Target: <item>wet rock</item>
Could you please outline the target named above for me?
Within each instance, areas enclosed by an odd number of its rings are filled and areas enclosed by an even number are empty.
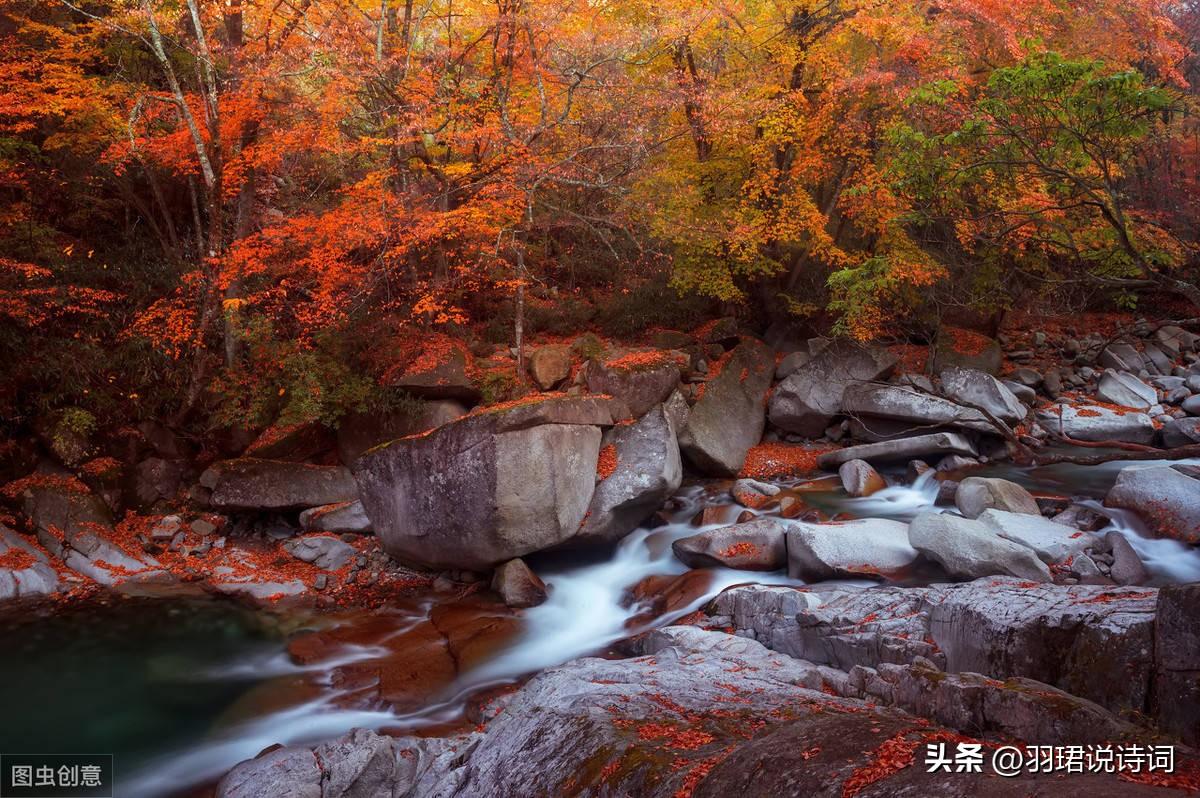
[[[866,497],[886,488],[887,484],[883,477],[865,460],[857,459],[845,462],[839,467],[838,472],[841,483],[845,491],[852,497]]]
[[[763,343],[748,339],[734,349],[720,371],[705,384],[703,394],[693,406],[686,425],[679,435],[680,448],[689,461],[704,473],[717,476],[733,476],[740,470],[751,447],[760,442],[765,422],[764,398],[771,383],[774,369],[774,355]]]
[[[612,396],[625,403],[634,417],[639,418],[665,401],[678,386],[680,381],[680,360],[669,352],[659,351],[633,353],[606,361],[592,361],[586,369],[586,381],[589,392]]]
[[[370,532],[372,526],[360,500],[311,508],[300,513],[299,520],[301,528],[305,531],[322,531],[338,533],[353,533],[364,534]]]
[[[895,385],[857,383],[846,386],[842,401],[842,411],[851,416],[900,422],[914,429],[950,426],[987,432],[994,432],[995,428],[981,413],[961,406],[947,399],[927,394],[920,391]]]
[[[0,561],[8,562],[7,566],[0,566],[0,601],[12,599],[49,595],[59,591],[59,580],[57,572],[51,567],[45,554],[12,529],[0,524]]]
[[[1073,556],[1080,555],[1088,548],[1096,544],[1097,540],[1091,535],[1046,519],[1039,515],[1003,511],[998,509],[988,509],[978,516],[978,520],[994,530],[1003,538],[1033,550],[1045,564],[1061,563]],[[960,496],[966,482],[959,489]]]
[[[1125,537],[1117,531],[1110,531],[1106,537],[1106,543],[1110,547],[1113,559],[1109,572],[1110,577],[1116,584],[1124,586],[1146,584],[1150,579],[1150,575],[1139,556]]]
[[[975,370],[954,368],[943,371],[941,375],[943,390],[949,399],[965,407],[985,410],[996,418],[1011,426],[1020,422],[1026,415],[1026,408],[1014,393],[1001,382],[987,373]]]
[[[1200,615],[1200,582],[1187,585],[1175,585],[1162,588],[1159,592],[1155,618],[1154,635],[1156,670],[1152,702],[1161,726],[1168,732],[1179,736],[1185,744],[1195,746],[1200,743],[1200,725],[1196,722],[1200,715],[1200,626],[1196,623]]]
[[[1162,535],[1193,544],[1200,543],[1200,479],[1187,473],[1179,467],[1165,466],[1132,466],[1122,470],[1105,500],[1106,506],[1134,510],[1154,529]]]
[[[407,406],[403,411],[350,414],[343,419],[337,430],[337,447],[340,461],[345,465],[349,466],[368,449],[389,441],[427,431],[460,418],[468,412],[466,406],[457,400],[428,400]]]
[[[321,785],[322,771],[314,752],[304,748],[287,747],[274,749],[236,767],[219,782],[216,793],[221,798],[258,798],[266,796],[281,798],[323,798]]]
[[[782,490],[779,486],[752,479],[740,479],[735,481],[731,489],[731,493],[736,501],[744,507],[757,509],[766,505],[771,499],[779,494]]]
[[[839,339],[820,352],[809,362],[788,377],[774,389],[770,400],[769,415],[772,425],[784,431],[812,438],[820,436],[836,415],[841,412],[843,395],[847,386],[852,383],[885,379],[893,373],[899,360],[884,348],[865,347]]]
[[[919,554],[909,543],[907,524],[881,519],[865,519],[839,523],[823,524],[795,523],[787,529],[787,556],[790,576],[808,581],[820,581],[842,577],[893,577],[910,566]]]
[[[940,432],[934,434],[911,437],[849,447],[824,454],[817,459],[819,467],[826,470],[838,469],[843,463],[858,459],[870,462],[891,462],[942,454],[961,454],[974,456],[978,454],[974,446],[965,436],[958,433]]]
[[[507,606],[514,608],[526,608],[536,606],[544,602],[548,595],[547,586],[519,557],[504,563],[495,569],[491,583],[492,590],[499,594]]]
[[[672,544],[672,549],[676,557],[691,568],[707,568],[721,566],[742,570],[771,571],[783,568],[788,560],[785,545],[785,528],[779,521],[768,518],[760,518],[748,522],[724,527],[676,540]]]
[[[529,371],[534,381],[541,390],[550,390],[564,383],[570,375],[571,371],[572,359],[569,347],[562,345],[546,345],[537,347],[530,353],[528,364]]]
[[[1030,549],[1002,538],[990,527],[980,522],[943,514],[927,512],[917,516],[909,525],[909,541],[913,548],[937,562],[953,577],[967,580],[994,575],[1010,575],[1038,582],[1048,582],[1051,578],[1049,569]]]
[[[475,414],[443,426],[427,435],[395,441],[366,453],[354,463],[363,504],[385,549],[400,561],[435,569],[462,568],[485,571],[513,558],[563,544],[580,531],[595,488],[602,432],[599,425],[612,426],[616,402],[593,397],[563,397],[531,402]]]
[[[1040,516],[1040,510],[1035,499],[1026,489],[1015,483],[1002,479],[975,477],[969,477],[961,482],[955,497],[955,505],[966,518],[978,518],[983,511],[993,508],[1013,513],[1021,513]]]
[[[574,544],[601,542],[613,543],[625,537],[657,510],[679,487],[682,481],[682,464],[674,425],[665,408],[661,404],[645,414],[633,424],[617,426],[606,432],[602,441],[602,452],[606,450],[615,461],[611,471],[596,485],[580,529],[569,541]]]
[[[320,534],[303,536],[287,540],[282,544],[284,549],[297,558],[324,570],[334,571],[343,567],[356,557],[358,550],[336,537]]]
[[[1190,416],[1196,417],[1200,415],[1200,395],[1196,395],[1184,400],[1180,405],[1181,409]]]
[[[1154,441],[1156,429],[1151,418],[1143,413],[1131,411],[1118,411],[1102,406],[1077,406],[1057,404],[1037,411],[1037,420],[1041,426],[1055,434],[1062,434],[1072,439],[1092,442],[1117,441],[1149,445]]]
[[[909,462],[906,467],[905,478],[906,482],[911,485],[917,482],[920,477],[934,470],[929,464],[922,460],[918,459],[914,459]]]
[[[1109,368],[1103,374],[1097,387],[1096,396],[1102,401],[1121,406],[1139,409],[1148,409],[1157,403],[1157,393],[1154,388],[1141,381],[1135,376],[1126,372],[1119,372]]]

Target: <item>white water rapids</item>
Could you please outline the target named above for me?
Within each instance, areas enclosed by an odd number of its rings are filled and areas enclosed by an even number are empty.
[[[221,729],[199,745],[161,757],[124,781],[118,793],[136,798],[162,798],[217,779],[235,765],[274,744],[312,743],[338,736],[356,727],[395,730],[420,727],[457,717],[469,695],[596,651],[648,628],[629,628],[631,620],[643,614],[645,607],[625,602],[630,589],[648,576],[684,574],[688,569],[673,556],[670,542],[716,526],[697,528],[689,523],[706,501],[702,487],[690,487],[676,497],[680,505],[669,524],[652,530],[642,528],[622,540],[609,560],[540,574],[552,588],[547,602],[524,612],[522,634],[485,665],[462,675],[448,694],[432,697],[429,706],[405,716],[383,711],[348,710],[338,704],[345,695],[327,684],[321,697]],[[1111,519],[1101,534],[1114,530],[1128,539],[1158,583],[1200,581],[1200,550],[1175,541],[1151,538],[1133,513],[1105,508],[1095,501],[1086,505]],[[879,517],[906,520],[934,508],[939,486],[931,471],[911,486],[894,486],[862,499],[837,498],[837,509],[861,518]],[[238,680],[304,673],[328,674],[336,667],[379,657],[384,649],[360,646],[343,648],[334,658],[302,667],[292,664],[281,650],[267,659],[230,663],[219,670],[197,674],[197,678]],[[714,569],[706,592],[688,605],[653,621],[650,626],[664,626],[698,608],[729,586],[746,583],[802,585],[781,573],[770,574]],[[838,584],[868,586],[875,583],[859,581]]]

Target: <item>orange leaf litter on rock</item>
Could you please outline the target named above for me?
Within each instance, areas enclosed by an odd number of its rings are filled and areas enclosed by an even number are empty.
[[[804,476],[818,472],[817,460],[823,454],[836,450],[837,447],[812,447],[801,445],[768,442],[752,447],[738,476],[742,478],[764,479]]]
[[[602,479],[607,479],[615,470],[618,464],[618,460],[616,448],[614,444],[609,444],[601,448],[597,465],[597,474]]]
[[[759,547],[749,542],[743,541],[734,544],[719,552],[720,556],[727,558],[732,558],[740,556],[750,556],[759,553]]]

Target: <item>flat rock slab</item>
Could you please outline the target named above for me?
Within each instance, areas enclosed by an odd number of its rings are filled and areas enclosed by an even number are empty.
[[[357,489],[351,472],[343,466],[324,466],[250,458],[242,458],[214,464],[201,475],[201,484],[211,489],[210,504],[215,508],[225,510],[294,510],[353,501],[357,499]]]
[[[938,455],[959,455],[973,457],[978,456],[978,451],[967,437],[958,433],[940,432],[932,434],[884,441],[845,448],[821,455],[818,459],[818,466],[825,470],[835,470],[845,463],[857,459],[869,462],[892,462]]]
[[[1038,423],[1049,431],[1077,440],[1091,442],[1117,441],[1149,445],[1154,441],[1156,429],[1149,415],[1135,410],[1116,410],[1105,406],[1057,404],[1037,411],[1036,416]]]
[[[842,577],[861,577],[876,578],[896,575],[909,567],[918,556],[918,552],[908,543],[908,524],[884,519],[865,519],[824,525],[792,521],[787,532],[787,552],[790,577],[818,581]]]
[[[909,702],[956,722],[1044,743],[1121,738],[1130,729],[1097,707],[1034,682],[997,683],[972,675],[950,677],[913,668],[845,673],[784,657],[751,640],[689,627],[672,627],[652,633],[645,642],[645,655],[625,660],[579,659],[540,673],[518,690],[483,707],[479,730],[443,739],[387,737],[362,729],[313,748],[295,746],[273,750],[234,768],[216,787],[217,798],[419,795],[424,797],[547,795],[621,795],[657,798],[688,796],[770,795],[785,798],[918,795],[1012,796],[1078,794],[1107,798],[1163,794],[1157,788],[1127,783],[1110,774],[1030,776],[1010,780],[983,773],[931,773],[916,764],[927,743],[971,740],[886,703]],[[513,767],[520,762],[536,762],[538,767]]]
[[[906,664],[924,656],[948,672],[971,671],[998,679],[1021,676],[1050,684],[1119,713],[1130,709],[1144,711],[1153,681],[1156,589],[1046,584],[1011,578],[987,578],[964,584],[911,588],[883,586],[866,590],[799,591],[789,588],[757,586],[732,588],[714,600],[714,611],[736,629],[785,654],[848,671],[857,665]]]

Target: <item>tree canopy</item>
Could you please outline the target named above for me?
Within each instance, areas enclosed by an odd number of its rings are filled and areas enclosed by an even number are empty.
[[[599,325],[622,335],[684,316],[707,303],[721,303],[762,324],[791,322],[868,337],[925,335],[952,309],[992,314],[1035,297],[1130,306],[1147,292],[1168,292],[1198,306],[1195,99],[1197,9],[1167,0],[1037,0],[648,2],[635,0],[0,0],[0,358],[14,365],[0,387],[2,414],[67,405],[187,418],[203,407],[220,423],[266,415],[327,419],[382,398],[390,375],[424,336],[488,337],[521,345],[522,331]]]

